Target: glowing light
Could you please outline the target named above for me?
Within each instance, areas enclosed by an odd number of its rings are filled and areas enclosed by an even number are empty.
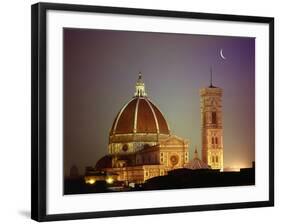
[[[108,184],[112,184],[114,181],[112,177],[108,177],[106,180],[106,181]]]
[[[91,185],[95,183],[97,181],[93,178],[89,178],[91,179],[86,180],[86,183],[91,184]]]
[[[240,168],[236,167],[225,167],[223,171],[224,172],[230,172],[234,171],[235,172],[239,172],[240,170]]]

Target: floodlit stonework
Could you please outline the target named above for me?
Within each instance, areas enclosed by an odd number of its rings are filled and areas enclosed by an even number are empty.
[[[211,83],[209,87],[200,89],[201,103],[202,156],[202,161],[198,157],[196,148],[193,161],[189,157],[189,141],[171,134],[169,126],[161,111],[152,102],[148,97],[145,89],[145,85],[142,79],[142,75],[140,73],[136,85],[134,97],[127,103],[123,106],[116,116],[109,134],[108,154],[101,158],[96,164],[95,169],[99,171],[106,172],[114,175],[115,180],[122,181],[129,183],[143,183],[147,180],[154,177],[166,175],[170,170],[184,168],[193,169],[223,169],[223,138],[222,115],[222,89],[214,86]]]
[[[200,89],[200,93],[201,101],[200,100],[201,108],[201,122],[202,144],[202,158],[203,162],[207,163],[212,169],[218,169],[223,170],[223,135],[222,112],[222,97],[223,91],[221,88],[213,86],[211,81],[210,86],[205,88]]]
[[[114,121],[111,129],[109,135],[108,154],[99,160],[96,165],[96,170],[103,170],[109,172],[118,173],[117,180],[138,183],[142,183],[148,179],[157,176],[166,175],[169,170],[182,168],[189,162],[188,140],[179,137],[171,134],[168,124],[162,113],[151,101],[147,96],[141,74],[139,74],[133,99],[123,106],[117,115]]]

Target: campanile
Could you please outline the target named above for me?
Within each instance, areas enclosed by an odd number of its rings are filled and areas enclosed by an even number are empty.
[[[212,79],[212,70],[211,73],[211,77],[210,86],[200,89],[200,99],[201,121],[202,155],[202,160],[209,165],[213,169],[218,169],[223,170],[223,135],[222,112],[222,97],[223,91],[220,87],[213,86]]]

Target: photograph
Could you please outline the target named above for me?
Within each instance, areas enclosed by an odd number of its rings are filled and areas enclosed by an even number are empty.
[[[50,221],[176,213],[262,207],[274,206],[274,18],[248,14],[236,14],[180,10],[139,8],[72,4],[38,3],[32,5],[31,16],[31,147],[31,218],[37,221]]]
[[[109,224],[113,223],[132,224],[214,223],[219,224],[265,223],[271,220],[280,220],[281,198],[275,191],[281,188],[281,164],[278,160],[281,156],[281,115],[281,75],[280,57],[280,33],[281,16],[279,4],[266,1],[206,1],[182,1],[156,0],[152,1],[110,0],[24,1],[3,1],[1,13],[1,52],[3,56],[1,62],[1,150],[1,210],[0,223],[10,223]]]
[[[64,26],[63,31],[63,180],[63,195],[75,194],[165,190],[196,188],[206,188],[255,185],[255,57],[256,37],[207,35],[179,33],[74,28]]]

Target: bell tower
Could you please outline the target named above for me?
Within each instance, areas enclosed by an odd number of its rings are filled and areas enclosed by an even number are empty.
[[[202,160],[207,164],[213,169],[218,169],[223,170],[223,135],[222,112],[222,97],[223,91],[220,87],[213,86],[212,73],[212,68],[210,71],[210,86],[200,89],[200,99],[201,121],[202,148]]]

